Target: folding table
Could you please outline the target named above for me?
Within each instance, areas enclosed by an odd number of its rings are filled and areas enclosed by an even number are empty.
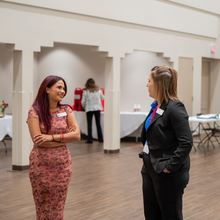
[[[198,147],[201,143],[204,149],[204,153],[206,154],[206,148],[205,144],[211,142],[212,145],[215,149],[215,147],[212,140],[211,141],[211,137],[215,137],[215,138],[219,145],[220,145],[219,141],[218,140],[215,135],[215,132],[218,130],[219,126],[217,123],[219,120],[220,122],[220,115],[214,115],[217,117],[215,118],[209,118],[209,116],[211,117],[211,114],[207,114],[209,115],[203,115],[204,117],[205,118],[201,118],[201,115],[198,119],[198,116],[195,116],[189,117],[189,122],[196,122],[198,123],[197,127],[191,132],[193,133],[197,132],[199,140],[200,141],[195,143],[198,143]],[[204,130],[205,134],[205,137],[201,138],[201,129]],[[208,126],[208,128],[203,127],[205,122]],[[211,127],[210,123],[213,122],[213,124]],[[210,131],[212,132],[207,132]]]

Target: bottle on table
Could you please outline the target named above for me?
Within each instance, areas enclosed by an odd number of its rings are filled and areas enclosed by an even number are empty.
[[[133,109],[134,112],[138,111],[137,110],[137,106],[138,105],[134,104]]]
[[[137,106],[137,111],[140,112],[141,110],[141,106],[139,102]]]

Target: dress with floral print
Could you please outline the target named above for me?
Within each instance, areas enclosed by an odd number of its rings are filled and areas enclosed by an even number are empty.
[[[71,179],[72,170],[71,157],[68,147],[67,148],[66,144],[61,146],[49,148],[41,147],[34,145],[29,157],[30,165],[29,172],[29,176],[32,187],[33,195],[36,207],[36,220],[63,220],[63,214],[69,183]],[[72,112],[71,108],[68,106],[62,106],[56,111],[51,113],[51,129],[47,134],[43,123],[40,122],[40,127],[41,133],[50,135],[55,134],[66,133],[67,129],[67,117]],[[32,106],[29,110],[28,117],[29,118],[33,117],[39,119],[39,117],[37,113]],[[58,117],[58,113],[66,112],[67,116],[60,117]]]

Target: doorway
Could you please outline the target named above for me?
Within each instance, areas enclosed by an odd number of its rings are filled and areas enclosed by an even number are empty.
[[[192,116],[193,97],[193,58],[179,57],[179,63],[178,61],[179,66],[178,73],[179,71],[178,78],[178,96],[181,101],[182,101],[186,108],[187,112],[189,116]]]
[[[201,113],[205,114],[209,114],[210,112],[210,82],[211,64],[211,60],[210,60],[203,58],[202,61],[202,72],[201,89]]]

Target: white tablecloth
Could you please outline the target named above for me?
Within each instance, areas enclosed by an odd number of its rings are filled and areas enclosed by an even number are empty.
[[[120,138],[122,138],[130,134],[136,130],[142,124],[146,118],[146,117],[148,114],[148,112],[120,112]],[[82,133],[87,135],[87,124],[86,113],[84,112],[78,111],[74,111],[75,116],[78,124]],[[96,138],[97,140],[97,133],[95,121],[95,117],[93,116],[92,128],[92,132],[93,138]],[[100,120],[103,133],[104,135],[104,112],[101,112],[101,116]]]
[[[2,118],[0,118],[0,141],[2,141],[6,135],[10,135],[8,136],[12,137],[12,115],[6,115]]]
[[[190,117],[189,118],[189,122],[193,122],[204,123],[215,122],[220,121],[220,118],[209,118],[211,119],[207,118],[197,118],[197,116],[192,116]]]

